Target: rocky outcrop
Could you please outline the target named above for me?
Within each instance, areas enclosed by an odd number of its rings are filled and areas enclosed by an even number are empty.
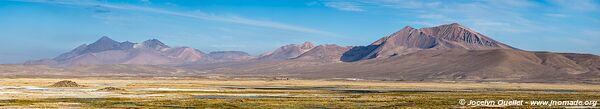
[[[75,82],[67,80],[62,80],[64,81],[60,81],[49,86],[52,87],[85,87],[82,85],[80,85]]]
[[[106,87],[101,89],[95,90],[97,91],[112,92],[127,91],[125,89],[113,87]]]

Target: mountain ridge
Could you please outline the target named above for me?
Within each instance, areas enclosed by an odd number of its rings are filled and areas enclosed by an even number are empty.
[[[407,26],[398,31],[377,40],[366,46],[341,46],[333,44],[327,44],[315,45],[308,41],[301,44],[294,44],[284,45],[274,50],[255,57],[240,51],[218,51],[207,53],[188,47],[170,47],[156,39],[147,40],[140,44],[129,42],[117,42],[107,37],[103,37],[89,45],[84,44],[53,59],[30,61],[29,64],[40,63],[50,65],[74,65],[85,66],[85,69],[74,67],[78,72],[96,72],[98,68],[114,69],[120,71],[127,71],[142,75],[166,75],[157,72],[178,72],[172,75],[206,75],[284,77],[290,77],[320,79],[327,78],[353,78],[383,80],[414,81],[496,81],[519,82],[585,82],[600,83],[600,56],[588,54],[540,52],[521,50],[493,39],[459,24],[454,23],[417,29]],[[131,67],[139,65],[140,73],[135,73],[135,69],[123,69],[120,64]],[[164,68],[157,69],[149,68],[148,65],[163,66]],[[143,74],[150,71],[152,74]],[[94,73],[86,75],[99,75]],[[147,69],[158,70],[160,71],[152,71]]]
[[[270,52],[265,53],[260,55],[258,58],[260,60],[276,60],[274,61],[281,60],[285,60],[294,58],[306,52],[315,47],[311,42],[305,42],[302,44],[291,44],[282,46]]]
[[[144,41],[141,43],[135,43],[127,41],[121,42],[116,41],[106,36],[104,36],[90,44],[83,44],[70,51],[51,59],[45,59],[29,61],[23,63],[28,65],[37,64],[42,64],[60,67],[76,66],[90,64],[126,64],[149,65],[168,65],[191,64],[199,62],[218,61],[231,61],[229,60],[216,60],[211,58],[201,51],[190,47],[171,47],[163,43],[157,39],[151,39]]]
[[[350,62],[375,58],[386,58],[392,56],[402,55],[415,52],[419,50],[428,49],[472,49],[476,50],[491,49],[517,49],[510,46],[494,40],[488,37],[463,26],[457,23],[452,23],[433,27],[429,27],[417,29],[407,26],[396,32],[388,36],[381,38],[366,46],[357,46],[343,55],[347,57],[342,57],[342,61]],[[360,53],[362,54],[355,54]]]

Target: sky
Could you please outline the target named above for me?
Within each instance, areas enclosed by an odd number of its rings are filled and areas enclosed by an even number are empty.
[[[80,45],[92,43],[104,35],[118,41],[140,42],[150,39],[158,39],[168,45],[192,47],[207,53],[212,51],[235,50],[243,51],[256,55],[275,49],[279,46],[307,41],[319,44],[335,44],[347,46],[367,45],[380,38],[391,34],[406,26],[418,28],[454,23],[458,23],[496,40],[524,50],[600,54],[600,0],[443,0],[439,1],[425,0],[0,0],[0,60],[0,64],[19,63],[29,60],[55,57]]]

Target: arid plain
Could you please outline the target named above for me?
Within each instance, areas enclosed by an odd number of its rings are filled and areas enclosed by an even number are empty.
[[[391,109],[534,108],[598,108],[600,97],[600,19],[600,0],[0,0],[0,91],[0,109],[242,109]]]
[[[481,83],[469,82],[413,82],[391,81],[341,80],[302,80],[268,79],[262,78],[250,79],[222,78],[218,79],[210,78],[200,78],[154,77],[150,78],[132,77],[89,77],[85,78],[4,78],[0,80],[0,108],[7,108],[274,108],[406,108],[469,108],[482,106],[468,106],[459,104],[460,99],[469,100],[595,100],[600,100],[600,85],[584,84],[564,84],[520,83],[488,82]],[[573,106],[533,106],[526,104],[522,106],[506,106],[520,108],[568,108]],[[74,81],[79,86],[64,87],[51,85],[64,80]],[[107,87],[111,87],[120,90],[99,90]],[[497,106],[483,106],[484,107],[499,107]]]
[[[12,64],[0,65],[0,97],[0,107],[5,108],[248,108],[252,109],[263,108],[281,109],[296,108],[338,108],[342,109],[355,108],[483,108],[490,107],[525,108],[595,108],[600,96],[600,56],[590,54],[541,52],[521,50],[494,40],[457,23],[417,29],[407,26],[391,35],[380,39],[367,46],[343,46],[324,44],[316,46],[309,42],[285,45],[256,57],[241,51],[214,51],[207,54],[191,47],[171,47],[154,38],[140,43],[119,42],[107,37],[102,37],[93,43],[79,46],[71,51],[52,58],[28,61],[22,64]]]

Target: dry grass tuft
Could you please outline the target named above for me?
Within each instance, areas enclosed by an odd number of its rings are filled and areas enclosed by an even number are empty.
[[[125,89],[113,87],[106,87],[104,88],[96,90],[98,91],[125,91]]]

